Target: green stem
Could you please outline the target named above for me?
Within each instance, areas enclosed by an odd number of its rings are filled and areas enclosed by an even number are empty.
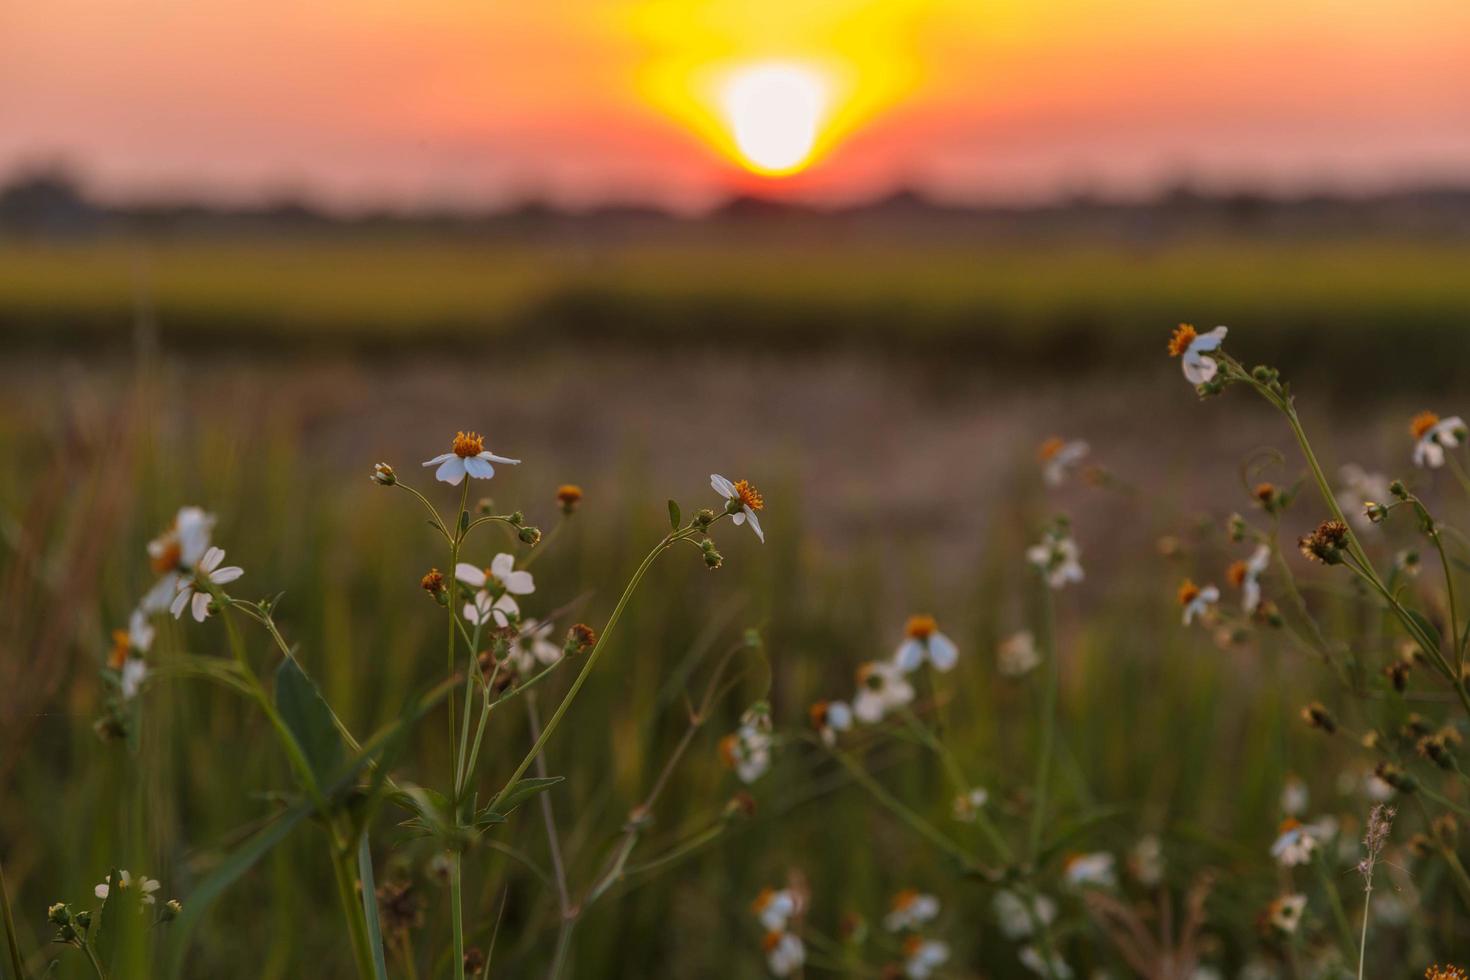
[[[1055,637],[1054,608],[1050,588],[1043,580],[1041,584],[1043,606],[1041,620],[1044,654],[1048,663],[1047,675],[1043,692],[1042,729],[1034,793],[1034,806],[1029,832],[1029,856],[1033,863],[1039,858],[1047,803],[1051,758],[1054,748],[1059,677]]]
[[[102,966],[95,953],[85,940],[79,943],[80,948],[82,949],[98,980],[107,980],[106,974]]]
[[[1372,887],[1371,873],[1365,887],[1365,900],[1363,912],[1363,919],[1359,944],[1359,952],[1357,978],[1363,980],[1364,974],[1367,935],[1370,914]]]
[[[462,893],[462,854],[456,849],[450,853],[450,865],[449,870],[451,901],[451,919],[453,938],[452,963],[452,976],[457,980],[465,980],[464,954],[465,950],[463,922]]]
[[[1313,863],[1327,897],[1345,954],[1351,957],[1353,942],[1352,929],[1340,896],[1339,890],[1329,874],[1325,862],[1325,856],[1319,848]]]
[[[355,874],[351,869],[352,853],[337,844],[334,833],[333,850],[333,865],[339,899],[347,919],[348,930],[358,974],[370,980],[375,977],[374,959],[367,933],[364,907],[357,891]]]

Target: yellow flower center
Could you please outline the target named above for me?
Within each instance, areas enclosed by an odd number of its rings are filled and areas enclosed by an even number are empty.
[[[770,953],[781,941],[784,935],[780,930],[773,930],[765,934],[762,941],[763,952]]]
[[[1429,411],[1422,411],[1414,416],[1410,424],[1410,430],[1413,438],[1417,440],[1439,423],[1440,419],[1436,413]]]
[[[937,631],[937,623],[934,617],[927,615],[916,615],[910,617],[906,623],[905,632],[908,637],[918,640],[926,640]]]
[[[1192,602],[1200,595],[1200,589],[1190,580],[1186,579],[1180,586],[1178,592],[1178,601],[1181,606],[1189,605]]]
[[[1294,818],[1288,818],[1280,824],[1278,831],[1278,835],[1285,834],[1302,826],[1300,822]]]
[[[582,489],[579,485],[567,484],[559,487],[556,494],[557,500],[564,505],[574,504],[580,501],[583,495]]]
[[[484,439],[478,432],[467,432],[459,431],[454,438],[452,448],[453,453],[462,458],[468,458],[476,456],[484,452]]]
[[[892,902],[892,908],[895,910],[904,910],[910,907],[919,897],[919,893],[914,889],[904,889],[895,895]]]
[[[1245,561],[1241,560],[1237,560],[1230,565],[1227,571],[1227,577],[1234,586],[1238,588],[1242,586],[1246,578],[1247,572],[1247,566]]]
[[[826,726],[829,709],[829,702],[825,701],[818,701],[811,705],[809,709],[809,717],[812,728],[821,729]]]
[[[752,903],[752,909],[758,914],[767,907],[775,895],[774,889],[765,886],[758,894]]]
[[[1059,437],[1054,436],[1047,439],[1038,447],[1037,454],[1038,459],[1043,462],[1050,460],[1064,447],[1064,441]]]
[[[116,628],[112,633],[113,645],[108,658],[108,665],[115,670],[120,670],[125,664],[131,649],[130,637],[128,631]]]
[[[1181,323],[1175,330],[1168,344],[1168,351],[1171,357],[1177,357],[1183,354],[1197,337],[1197,331],[1192,325]]]
[[[904,942],[903,946],[904,952],[906,957],[911,958],[916,957],[923,947],[925,941],[922,936],[915,934],[907,937]]]
[[[728,734],[719,741],[719,751],[722,762],[728,768],[734,768],[737,761],[736,749],[739,738],[734,734]]]
[[[181,547],[176,538],[170,538],[159,553],[150,559],[150,565],[153,572],[160,575],[177,568],[181,561]]]
[[[741,504],[753,510],[762,510],[764,505],[763,496],[754,486],[744,479],[735,482],[734,491]]]

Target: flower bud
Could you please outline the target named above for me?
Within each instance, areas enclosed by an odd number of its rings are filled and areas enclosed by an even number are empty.
[[[1438,735],[1427,735],[1419,739],[1416,747],[1419,755],[1432,761],[1441,768],[1448,771],[1455,769],[1455,760],[1444,738]]]
[[[695,517],[695,523],[702,529],[706,529],[713,523],[717,516],[713,510],[707,508],[699,510]]]
[[[421,578],[420,587],[441,605],[448,604],[448,592],[443,575],[437,568],[432,568]]]
[[[1446,848],[1453,848],[1457,846],[1458,828],[1458,821],[1452,813],[1443,813],[1434,820],[1432,826],[1434,837],[1442,843]]]
[[[75,914],[73,920],[77,926],[84,930],[89,929],[92,922],[92,913],[88,910],[84,910]]]
[[[48,908],[47,917],[50,923],[60,926],[68,924],[71,918],[70,910],[65,903],[58,902]]]
[[[171,899],[165,903],[160,911],[160,921],[165,922],[170,922],[177,918],[182,912],[182,905],[177,899]]]
[[[1388,677],[1395,691],[1402,693],[1406,690],[1408,678],[1411,668],[1411,663],[1404,660],[1397,660],[1383,668],[1384,675]]]
[[[482,497],[477,500],[474,508],[477,515],[483,516],[492,514],[494,507],[493,499],[489,497]]]
[[[521,542],[533,547],[540,543],[543,536],[541,530],[537,527],[528,525],[520,528],[518,535]]]
[[[524,513],[518,510],[509,515],[510,524],[520,527],[525,521]]]
[[[1412,777],[1399,767],[1391,763],[1381,761],[1375,768],[1375,773],[1379,778],[1401,793],[1413,793],[1417,788],[1417,783]]]
[[[1237,543],[1245,539],[1248,530],[1248,526],[1242,516],[1237,513],[1233,513],[1229,518],[1227,522],[1227,533],[1231,541]]]
[[[1407,489],[1402,481],[1396,479],[1390,483],[1389,490],[1392,495],[1401,500],[1406,500],[1408,497]]]
[[[1301,709],[1301,717],[1309,726],[1320,729],[1328,734],[1333,734],[1336,730],[1336,722],[1321,702],[1312,702]]]
[[[583,492],[580,486],[573,484],[564,484],[557,489],[556,498],[563,514],[569,516],[575,512],[583,497]]]
[[[597,641],[597,633],[592,627],[583,623],[578,623],[569,628],[563,649],[564,655],[570,657],[582,654],[591,649]]]
[[[380,462],[375,464],[371,479],[376,483],[383,486],[391,486],[397,483],[396,475],[392,467],[385,462]]]
[[[711,547],[704,550],[704,560],[707,567],[712,570],[720,568],[723,563],[723,556]]]
[[[1378,524],[1382,523],[1387,517],[1389,512],[1389,508],[1382,504],[1372,501],[1365,501],[1363,504],[1363,513],[1371,523]]]

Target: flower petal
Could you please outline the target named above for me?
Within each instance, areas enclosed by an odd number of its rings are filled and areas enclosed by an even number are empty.
[[[490,462],[479,456],[464,459],[465,469],[472,478],[489,479],[494,476],[494,468]]]
[[[444,460],[435,473],[436,480],[457,486],[465,477],[466,472],[464,462],[460,457],[450,454],[450,458]]]
[[[455,453],[449,452],[439,455],[429,460],[423,462],[422,466],[427,467],[436,466],[445,462],[455,457]]]
[[[456,579],[474,588],[482,588],[486,582],[486,576],[484,570],[467,562],[458,562],[455,567],[455,575]]]
[[[747,518],[750,525],[760,541],[764,544],[764,534],[757,516],[755,512],[748,506],[746,506],[743,513]]]
[[[712,488],[724,498],[729,499],[736,496],[734,485],[727,479],[717,474],[711,474],[710,480]]]

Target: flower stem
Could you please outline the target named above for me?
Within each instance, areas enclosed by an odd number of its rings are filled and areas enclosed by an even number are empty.
[[[1047,660],[1047,675],[1044,688],[1041,715],[1042,728],[1034,793],[1034,806],[1029,833],[1029,857],[1034,862],[1039,859],[1050,778],[1051,757],[1054,748],[1059,677],[1055,636],[1054,607],[1050,589],[1043,580],[1041,628],[1045,656]]]

